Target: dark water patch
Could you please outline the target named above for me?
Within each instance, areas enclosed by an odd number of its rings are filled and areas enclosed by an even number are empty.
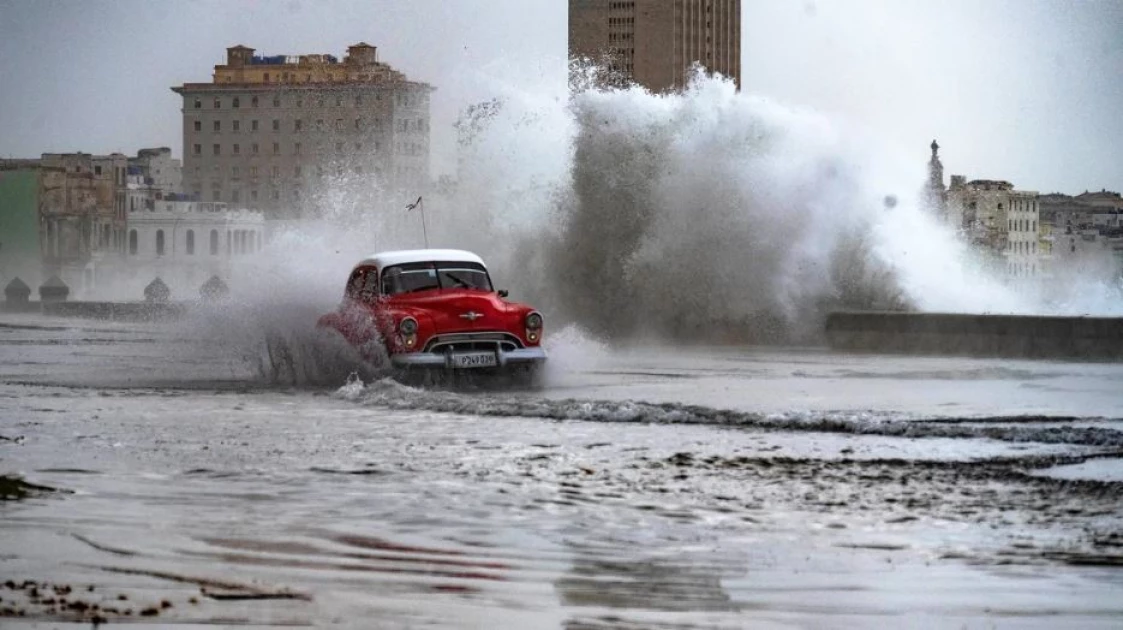
[[[321,558],[355,560],[367,562],[432,565],[442,567],[465,568],[487,570],[508,570],[512,567],[508,563],[474,559],[458,552],[452,557],[442,550],[428,550],[422,553],[391,550],[384,553],[342,552],[325,549],[303,542],[242,539],[215,538],[202,540],[213,546],[239,551],[294,556],[313,556]],[[226,560],[244,561],[248,558],[261,558],[261,556],[250,556],[246,554],[209,554],[205,552],[192,552],[188,555],[199,555],[218,556]],[[303,561],[296,559],[302,565],[306,565]]]
[[[70,339],[33,339],[29,340],[11,339],[0,339],[0,347],[5,345],[12,346],[100,346],[105,345],[118,346],[124,344],[147,344],[166,343],[165,341],[152,338],[123,337],[111,339],[94,339],[90,338]]]
[[[1095,554],[1068,552],[1046,552],[1041,555],[1048,559],[1058,561],[1068,565],[1094,567],[1123,567],[1123,555],[1119,554]]]
[[[17,501],[44,495],[69,492],[48,486],[30,483],[17,476],[0,475],[0,500],[7,501]]]
[[[96,566],[84,565],[111,573],[142,576],[199,586],[205,596],[209,592],[218,592],[252,594],[262,594],[285,595],[284,599],[298,599],[311,602],[311,596],[286,589],[272,589],[259,585],[242,583],[226,580],[187,575],[173,572],[126,567],[108,566]]]
[[[1021,381],[1036,380],[1047,380],[1065,376],[1063,372],[1047,372],[994,366],[996,367],[965,368],[940,370],[911,370],[888,372],[883,372],[852,370],[841,370],[837,372],[825,372],[821,374],[803,373],[798,375],[810,378],[840,378],[910,380],[1017,380]]]
[[[100,543],[94,541],[84,536],[77,534],[72,534],[72,537],[99,551],[101,551],[115,555],[122,556],[134,556],[139,555],[135,552],[113,547]]]
[[[374,468],[344,469],[338,469],[322,467],[313,467],[308,470],[316,473],[342,475],[365,476],[380,476],[392,474],[388,471]]]

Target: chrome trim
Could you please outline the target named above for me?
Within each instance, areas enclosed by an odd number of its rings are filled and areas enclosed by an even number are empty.
[[[436,335],[428,340],[422,351],[427,352],[434,352],[440,349],[444,351],[456,350],[456,345],[469,346],[482,346],[475,348],[460,348],[464,349],[487,349],[500,348],[508,351],[523,348],[525,344],[514,334],[503,332],[493,331],[487,332],[453,333]]]
[[[453,353],[418,352],[412,353],[395,354],[390,357],[392,365],[399,367],[458,369],[452,367],[450,360]],[[499,369],[509,366],[534,364],[544,362],[547,358],[545,351],[539,347],[531,347],[507,351],[500,349],[496,350]],[[487,368],[457,368],[461,369],[489,369]]]

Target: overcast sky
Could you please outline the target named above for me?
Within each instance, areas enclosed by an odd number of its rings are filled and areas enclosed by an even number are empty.
[[[748,92],[827,114],[849,129],[915,149],[919,161],[927,160],[929,142],[937,137],[947,172],[1012,180],[1019,188],[1076,193],[1088,189],[1123,189],[1123,1],[1108,0],[743,0],[743,89]],[[461,106],[488,97],[488,82],[475,80],[477,68],[518,81],[565,85],[566,0],[366,0],[353,2],[308,0],[69,0],[0,0],[0,157],[33,157],[45,151],[128,152],[147,146],[171,146],[178,157],[181,149],[180,100],[168,87],[209,80],[214,64],[223,63],[226,47],[240,42],[266,54],[332,53],[342,57],[347,45],[364,40],[379,47],[380,58],[416,79],[434,84],[435,171],[448,170],[450,142],[445,130]]]

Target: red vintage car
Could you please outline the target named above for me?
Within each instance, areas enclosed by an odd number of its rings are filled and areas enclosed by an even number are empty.
[[[472,253],[460,250],[426,249],[380,253],[359,262],[351,272],[339,310],[321,317],[317,325],[336,330],[369,359],[379,344],[384,347],[392,365],[397,368],[511,370],[531,373],[547,359],[541,344],[543,333],[543,316],[529,306],[506,300],[507,291],[495,290],[483,259]]]

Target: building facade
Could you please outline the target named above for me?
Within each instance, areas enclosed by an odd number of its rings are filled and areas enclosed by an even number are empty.
[[[957,230],[982,251],[990,254],[996,265],[1005,269],[1007,275],[1017,278],[1036,276],[1044,271],[1045,255],[1040,244],[1041,227],[1037,192],[1016,190],[1010,182],[998,180],[967,180],[963,175],[953,175],[947,194],[947,219]]]
[[[569,58],[586,58],[602,64],[611,81],[635,82],[654,92],[663,92],[681,89],[689,82],[692,65],[698,63],[711,73],[716,72],[732,79],[739,89],[741,78],[741,0],[569,0]]]
[[[70,154],[43,154],[40,160],[40,184],[39,207],[41,249],[45,275],[57,275],[71,287],[71,296],[96,289],[103,269],[111,266],[123,251],[126,225],[126,195],[128,158],[122,154],[100,155],[74,153]]]
[[[46,279],[42,274],[39,210],[39,160],[0,160],[0,290],[18,276],[31,287],[36,287]]]
[[[1123,197],[1117,192],[1103,190],[1096,192],[1086,192],[1073,196],[1056,193],[1041,196],[1041,211],[1042,223],[1050,229],[1050,243],[1055,261],[1060,265],[1078,269],[1102,269],[1106,266],[1111,266],[1109,272],[1116,277],[1123,275]]]
[[[172,158],[171,149],[166,147],[140,149],[135,158],[129,158],[128,162],[130,173],[141,176],[144,184],[169,194],[177,194],[182,192],[182,165],[180,160]]]
[[[234,208],[223,202],[199,202],[171,196],[158,201],[149,209],[130,210],[126,252],[117,284],[122,295],[140,295],[144,286],[159,276],[172,290],[173,297],[194,298],[200,286],[214,275],[228,282],[237,264],[262,251],[265,245],[264,218],[262,212]]]
[[[256,56],[252,47],[236,46],[227,49],[227,64],[215,66],[211,83],[188,83],[171,89],[183,97],[183,191],[197,200],[219,202],[263,210],[268,218],[293,218],[316,212],[316,195],[335,178],[369,179],[385,189],[415,192],[429,180],[430,85],[412,81],[377,58],[377,48],[362,43],[351,46],[342,62],[332,55]]]

